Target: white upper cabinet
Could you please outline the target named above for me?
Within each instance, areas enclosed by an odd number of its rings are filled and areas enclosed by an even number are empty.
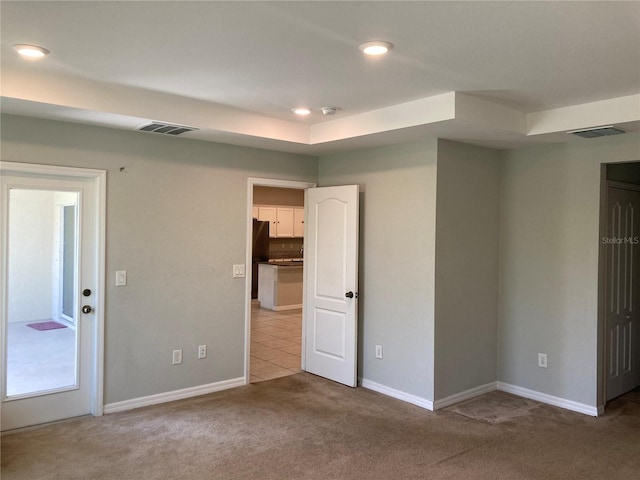
[[[272,207],[258,206],[258,220],[263,221],[269,221],[269,237],[274,238],[277,236],[277,207]]]
[[[301,207],[277,207],[273,206],[253,205],[254,217],[261,221],[270,221],[269,237],[274,238],[292,238],[297,237],[302,238],[304,235],[304,209]]]
[[[294,208],[294,214],[293,225],[294,237],[304,237],[304,208]]]
[[[277,210],[277,227],[276,236],[279,238],[291,238],[294,236],[293,219],[293,208],[282,208],[278,207]]]

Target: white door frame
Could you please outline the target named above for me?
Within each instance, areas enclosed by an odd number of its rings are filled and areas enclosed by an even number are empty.
[[[245,272],[247,272],[245,282],[245,351],[244,374],[244,384],[250,384],[250,356],[251,334],[251,285],[252,243],[252,235],[253,231],[252,224],[253,191],[255,186],[275,187],[293,189],[304,189],[316,187],[317,183],[309,182],[248,177],[247,197],[246,230],[246,249]],[[302,352],[302,366],[304,370],[304,350]],[[303,299],[305,294],[305,287],[303,281]],[[303,331],[302,335],[304,339],[304,317],[303,320]],[[302,349],[304,349],[304,341],[302,342]],[[305,217],[307,208],[305,204]]]
[[[92,369],[93,373],[92,378],[90,411],[92,415],[99,416],[103,415],[104,393],[104,325],[105,295],[105,242],[106,220],[106,180],[107,172],[103,170],[11,162],[0,161],[0,174],[12,174],[54,176],[62,176],[75,178],[92,179],[95,187],[95,213],[96,217],[94,283],[95,287],[93,300],[95,325],[93,339],[94,355]],[[7,263],[5,262],[0,273],[4,286],[8,278]],[[1,288],[2,305],[6,306],[6,288]],[[3,320],[6,315],[6,307],[2,314]],[[3,252],[6,259],[7,251]],[[1,326],[4,330],[4,320]]]

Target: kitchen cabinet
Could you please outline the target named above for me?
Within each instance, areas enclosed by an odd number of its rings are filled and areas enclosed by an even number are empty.
[[[258,206],[258,220],[263,221],[269,221],[269,237],[274,239],[277,235],[277,208],[275,207]]]
[[[294,208],[293,223],[293,237],[304,237],[304,208]]]
[[[252,218],[260,220],[259,219],[259,209],[257,206],[253,206],[252,209]]]
[[[294,208],[277,208],[277,225],[276,236],[279,238],[290,238],[294,237]]]
[[[269,221],[269,238],[293,238],[297,237],[302,238],[304,235],[304,209],[300,207],[281,207],[256,205],[252,207],[257,213],[254,214],[259,221]]]

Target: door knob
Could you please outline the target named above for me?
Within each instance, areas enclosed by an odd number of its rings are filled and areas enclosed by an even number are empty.
[[[90,313],[93,311],[92,307],[88,305],[84,305],[82,308],[82,312],[85,314],[89,314]]]
[[[345,294],[346,299],[347,298],[352,298],[354,297],[354,293],[351,291],[350,291]]]

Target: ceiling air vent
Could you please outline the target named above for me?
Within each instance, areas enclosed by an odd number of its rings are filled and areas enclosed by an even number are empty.
[[[598,127],[587,129],[566,132],[572,134],[578,136],[582,138],[594,138],[606,136],[617,135],[627,133],[624,131],[619,129],[612,126],[601,126],[603,127]]]
[[[179,135],[186,132],[194,131],[198,130],[198,128],[181,125],[170,124],[161,122],[154,122],[148,123],[136,129],[140,131],[172,135]]]

